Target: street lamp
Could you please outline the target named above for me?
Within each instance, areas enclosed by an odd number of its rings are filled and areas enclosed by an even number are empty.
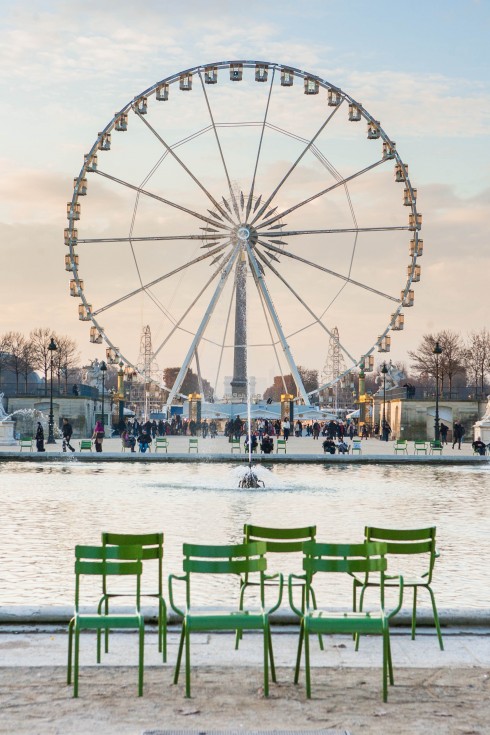
[[[385,361],[383,364],[381,370],[383,377],[383,401],[382,424],[382,440],[388,442],[388,434],[386,422],[386,374],[389,372]]]
[[[434,430],[435,432],[435,440],[438,441],[440,440],[440,432],[439,409],[439,356],[442,354],[443,350],[438,341],[436,341],[433,351],[434,356],[435,354],[436,368],[436,395],[435,418]]]
[[[50,355],[50,409],[48,427],[48,437],[47,444],[56,444],[54,436],[54,425],[53,402],[53,353],[58,349],[53,337],[52,336],[48,348]]]
[[[102,425],[105,429],[104,403],[105,391],[105,374],[107,370],[107,366],[105,362],[101,361],[99,365],[99,368],[102,374]]]

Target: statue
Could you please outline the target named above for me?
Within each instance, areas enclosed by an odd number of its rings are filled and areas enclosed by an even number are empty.
[[[5,410],[3,404],[4,393],[0,393],[0,421],[6,419],[8,415]]]
[[[403,370],[399,369],[395,366],[394,366],[391,361],[387,364],[386,383],[386,389],[389,390],[400,386],[401,381],[406,380],[406,376]],[[375,378],[375,382],[379,387],[379,392],[383,389],[384,377],[381,373]]]
[[[84,372],[84,382],[90,386],[95,387],[100,391],[102,387],[102,373],[100,369],[100,363],[96,357],[90,364],[90,365],[83,368]]]
[[[481,421],[490,422],[490,395],[488,395],[487,398],[487,404],[484,415],[483,416],[481,420]]]

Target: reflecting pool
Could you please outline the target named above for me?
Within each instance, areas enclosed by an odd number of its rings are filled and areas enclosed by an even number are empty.
[[[437,562],[434,586],[439,608],[489,608],[490,573],[487,561],[490,557],[490,470],[489,466],[423,465],[277,465],[260,470],[267,486],[263,489],[238,489],[237,468],[232,464],[174,464],[82,463],[76,460],[60,463],[0,463],[1,526],[0,549],[0,605],[26,605],[73,604],[73,548],[76,543],[99,543],[101,530],[139,533],[161,530],[165,533],[165,573],[181,573],[181,542],[232,543],[240,542],[244,522],[273,526],[318,525],[317,539],[341,542],[362,541],[364,526],[423,527],[436,524],[441,557]],[[199,599],[209,601],[209,587],[197,589]],[[428,608],[428,599],[421,593],[419,606]]]

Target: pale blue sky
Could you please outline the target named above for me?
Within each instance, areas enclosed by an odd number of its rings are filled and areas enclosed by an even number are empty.
[[[489,325],[487,304],[490,245],[488,218],[490,199],[490,95],[488,41],[490,37],[490,4],[487,0],[415,1],[408,3],[313,0],[307,4],[288,2],[233,2],[192,0],[182,4],[152,1],[47,2],[38,0],[0,1],[0,48],[3,146],[0,155],[0,231],[5,304],[0,314],[0,331],[48,325],[78,338],[85,358],[103,355],[103,349],[87,343],[88,326],[77,320],[76,301],[68,296],[68,275],[63,269],[65,208],[85,153],[114,113],[138,93],[171,73],[211,61],[239,58],[271,60],[308,70],[332,82],[363,103],[382,123],[408,162],[413,185],[419,189],[419,209],[424,215],[423,279],[416,289],[416,307],[407,313],[406,330],[393,336],[392,358],[402,360],[423,332],[440,327],[466,331]]]

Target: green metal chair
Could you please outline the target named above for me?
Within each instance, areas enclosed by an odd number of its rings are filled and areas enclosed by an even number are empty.
[[[356,451],[359,455],[362,454],[362,443],[361,439],[354,439],[352,441],[351,450],[352,456]]]
[[[301,622],[294,681],[298,683],[303,642],[305,650],[306,697],[311,699],[311,682],[309,640],[310,633],[321,634],[377,634],[383,637],[382,674],[383,701],[387,702],[388,692],[388,678],[391,685],[394,683],[389,634],[389,620],[401,609],[403,593],[403,578],[399,579],[399,603],[396,609],[389,613],[384,612],[384,581],[387,562],[385,557],[386,545],[381,543],[347,544],[331,544],[307,542],[303,545],[303,568],[306,573],[306,608],[305,612],[295,607],[293,599],[293,586],[295,575],[289,576],[289,593],[291,607],[300,618]],[[338,611],[338,599],[334,598],[335,611],[328,609],[317,609],[311,606],[311,583],[314,574],[322,573],[345,574],[361,573],[377,572],[380,576],[380,606],[374,611],[365,612],[349,611]]]
[[[276,452],[277,454],[279,451],[283,451],[286,455],[287,451],[287,443],[285,439],[277,438],[276,445]]]
[[[97,663],[101,662],[101,632],[113,629],[137,629],[139,634],[138,695],[143,696],[144,635],[144,620],[140,610],[140,594],[142,567],[142,551],[140,546],[75,546],[75,613],[69,624],[67,684],[72,684],[72,668],[73,670],[73,696],[78,697],[80,630],[95,630],[97,634]],[[135,584],[134,598],[135,602],[135,612],[128,614],[116,612],[108,614],[98,612],[88,613],[80,613],[80,592],[81,580],[83,576],[120,577],[133,577]]]
[[[167,452],[168,454],[169,441],[167,437],[156,437],[155,440],[155,446],[154,450],[156,454],[157,453],[159,449],[164,449],[166,454]]]
[[[414,452],[416,455],[420,453],[427,455],[427,442],[425,441],[419,440],[415,440],[414,443]]]
[[[434,455],[437,451],[441,456],[443,449],[443,445],[441,441],[437,440],[433,440],[429,442],[430,446],[430,454]]]
[[[278,603],[269,609],[265,609],[265,589],[267,561],[265,557],[267,544],[261,542],[247,544],[233,545],[206,545],[184,544],[183,576],[169,575],[169,598],[171,607],[182,619],[182,629],[174,677],[174,684],[178,683],[183,651],[185,644],[186,698],[191,696],[190,632],[197,631],[228,630],[239,631],[247,629],[262,630],[264,651],[264,695],[268,697],[269,687],[269,661],[272,681],[276,681],[269,620],[269,615],[278,608],[282,592],[282,582],[280,589]],[[256,609],[248,608],[242,609],[238,606],[224,608],[222,605],[211,608],[193,608],[191,594],[192,579],[197,575],[248,575],[253,573],[258,574],[260,582],[260,606]],[[174,603],[173,580],[185,581],[186,591],[186,610],[182,610]]]
[[[80,452],[85,450],[88,451],[92,451],[92,441],[89,439],[83,439],[79,441],[80,451]]]
[[[409,588],[413,589],[413,599],[411,629],[412,641],[416,638],[416,627],[417,592],[419,588],[425,589],[429,592],[440,649],[444,650],[442,637],[435,597],[431,585],[435,562],[439,555],[436,548],[436,527],[431,527],[419,529],[393,529],[370,527],[365,527],[365,541],[370,542],[381,542],[386,543],[389,563],[392,564],[391,556],[402,557],[410,557],[416,564],[415,557],[420,557],[420,563],[424,565],[419,574],[408,573],[402,568],[405,589]],[[355,577],[353,593],[354,597],[354,610],[356,610],[357,589],[361,587],[360,604],[361,611],[366,588],[379,586],[380,580],[367,573],[364,577]],[[385,587],[398,586],[398,575],[385,575]],[[403,560],[397,559],[397,564],[403,564]]]
[[[230,444],[230,451],[232,454],[235,450],[239,453],[241,453],[242,449],[241,448],[241,444],[239,439],[237,440],[232,438]]]
[[[314,542],[316,535],[316,526],[285,528],[275,528],[259,526],[251,524],[245,524],[243,529],[244,535],[244,543],[262,541],[266,543],[267,555],[284,554],[302,554],[303,543],[309,540]],[[243,607],[244,596],[247,588],[257,586],[259,582],[249,579],[249,575],[245,574],[240,578],[240,607]],[[295,580],[294,586],[301,588],[301,609],[305,610],[305,576]],[[282,584],[280,573],[268,575],[265,587],[278,586]],[[316,606],[315,592],[311,586],[312,602]],[[281,574],[288,579],[290,568]],[[236,648],[242,635],[237,634]],[[323,651],[323,641],[319,635],[320,646]],[[279,605],[283,602],[281,594]]]
[[[151,591],[144,589],[139,596],[155,598],[158,602],[158,649],[163,655],[163,662],[167,661],[167,608],[163,593],[163,556],[164,534],[160,532],[141,534],[126,534],[102,532],[102,546],[139,546],[142,550],[141,558],[144,563],[144,569],[148,568],[148,562],[155,560],[156,579]],[[110,591],[107,579],[104,575],[102,584],[103,592],[99,605],[99,610],[104,604],[105,614],[109,614],[109,603],[112,598],[134,596],[132,592],[116,591]],[[108,650],[108,632],[106,632],[106,653]]]
[[[397,439],[394,444],[394,453],[396,454],[399,452],[403,453],[408,454],[408,444],[407,440],[403,439]]]
[[[192,438],[193,437],[189,438],[189,443],[188,452],[195,451],[198,453],[198,437]]]

